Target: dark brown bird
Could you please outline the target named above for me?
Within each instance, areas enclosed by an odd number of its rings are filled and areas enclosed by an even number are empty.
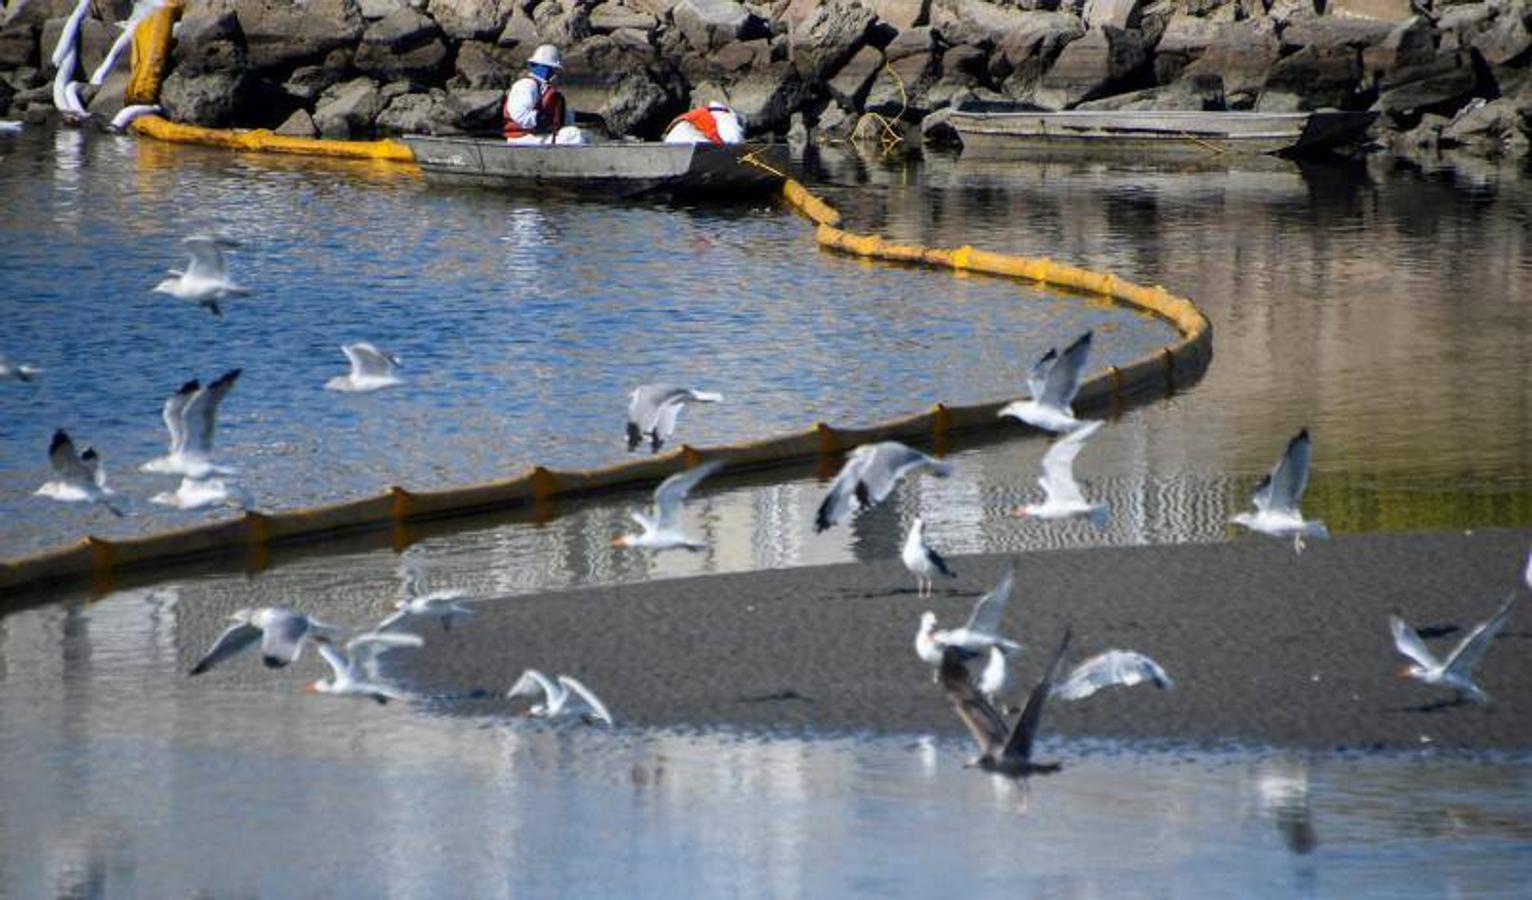
[[[961,651],[950,647],[944,651],[938,677],[954,709],[978,744],[980,752],[968,765],[1015,778],[1057,772],[1062,767],[1057,763],[1038,763],[1032,761],[1032,750],[1044,706],[1051,692],[1071,639],[1071,631],[1067,629],[1041,680],[1031,693],[1016,726],[1008,731],[1005,720],[975,687]]]

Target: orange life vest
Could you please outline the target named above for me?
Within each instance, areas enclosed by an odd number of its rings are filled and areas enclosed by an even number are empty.
[[[719,132],[717,122],[710,107],[704,106],[688,111],[675,119],[666,127],[667,132],[681,122],[685,122],[693,126],[715,145],[723,145],[725,142]]]
[[[503,135],[507,140],[523,137],[530,134],[554,134],[563,126],[566,116],[566,108],[564,99],[561,93],[551,87],[545,87],[537,103],[537,122],[531,130],[522,126],[511,116],[509,107],[510,97],[508,92],[502,108],[502,115],[504,120]]]

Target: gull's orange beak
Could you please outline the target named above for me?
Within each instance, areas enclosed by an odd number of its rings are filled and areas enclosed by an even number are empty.
[[[302,691],[307,694],[318,694],[319,690],[317,686],[317,682],[313,682],[306,684],[302,687]]]
[[[624,536],[617,536],[612,539],[611,544],[614,547],[621,547],[626,546],[626,542]]]
[[[1020,518],[1028,518],[1030,514],[1027,511],[1022,505],[1011,509],[1009,514],[1013,517]]]
[[[1412,678],[1411,670],[1409,666],[1404,666],[1395,672],[1395,677],[1402,680],[1408,680]]]

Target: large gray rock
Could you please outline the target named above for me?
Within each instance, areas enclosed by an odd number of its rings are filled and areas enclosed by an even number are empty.
[[[265,70],[288,69],[322,61],[333,50],[354,45],[360,38],[366,24],[353,0],[310,0],[301,6],[279,0],[232,0],[245,39],[247,59],[252,68]]]
[[[524,59],[530,55],[541,40],[536,24],[529,15],[517,6],[508,18],[496,42],[500,47],[517,48]]]
[[[566,9],[561,3],[542,2],[534,9],[532,17],[539,33],[539,43],[548,43],[566,50],[575,44],[591,36],[593,32],[589,20],[589,8],[578,4]]]
[[[449,86],[476,90],[489,89],[507,90],[518,75],[523,65],[522,53],[484,42],[468,41],[460,45],[455,61],[456,73]]]
[[[490,90],[455,90],[447,91],[445,98],[434,109],[435,127],[444,130],[454,130],[466,132],[499,132],[502,126],[503,92]]]
[[[372,21],[384,18],[402,8],[407,8],[411,5],[404,0],[358,0],[358,8],[362,17],[368,21]]]
[[[682,0],[671,9],[671,15],[675,25],[693,48],[699,51],[706,52],[742,38],[751,15],[743,5],[733,0]]]
[[[884,61],[884,54],[874,46],[864,46],[825,84],[831,96],[847,109],[855,109],[860,107],[873,80],[881,71]]]
[[[314,102],[328,88],[344,79],[345,73],[342,69],[320,65],[301,67],[295,70],[282,87],[290,97],[307,104]]]
[[[246,72],[212,72],[192,75],[175,70],[165,80],[161,88],[160,102],[168,118],[174,121],[213,127],[232,125],[253,90],[252,77]]]
[[[320,131],[312,116],[305,109],[296,110],[273,131],[279,135],[306,138],[319,137]]]
[[[37,67],[40,60],[38,36],[40,32],[40,27],[26,22],[0,29],[0,69],[11,70],[26,67]]]
[[[1399,69],[1380,83],[1379,108],[1399,123],[1407,123],[1421,112],[1439,112],[1456,108],[1474,93],[1477,83],[1477,74],[1468,53],[1442,53],[1430,63]]]
[[[803,80],[812,83],[820,82],[832,75],[861,48],[874,21],[874,12],[856,0],[832,0],[816,7],[815,11],[793,32],[793,62]]]
[[[901,31],[928,23],[930,0],[870,0],[871,7],[878,19]]]
[[[1206,47],[1196,60],[1185,67],[1176,77],[1180,79],[1216,76],[1221,79],[1226,100],[1232,109],[1248,109],[1253,105],[1266,80],[1269,71],[1279,58],[1278,39],[1269,23],[1248,20],[1225,25],[1213,42]]]
[[[738,81],[728,85],[698,84],[692,93],[692,103],[704,102],[721,93],[723,100],[745,116],[747,126],[752,133],[786,131],[791,113],[797,109],[808,92],[799,75],[790,63],[781,61],[749,73]]]
[[[1080,102],[1120,90],[1146,63],[1147,55],[1136,32],[1108,26],[1090,28],[1084,36],[1066,45],[1054,63],[1043,76],[1034,93],[1034,102],[1057,109],[1069,108]]]
[[[1089,27],[1108,25],[1123,29],[1139,27],[1141,0],[1085,0],[1082,16],[1085,24]]]
[[[375,126],[378,130],[403,134],[443,134],[458,133],[459,129],[446,124],[442,120],[447,117],[438,109],[446,95],[439,90],[429,94],[423,93],[404,94],[394,98],[375,120]]]
[[[1436,57],[1436,34],[1429,20],[1422,16],[1414,16],[1403,22],[1397,23],[1383,41],[1362,51],[1362,63],[1365,77],[1374,82],[1380,81],[1393,72],[1402,68],[1427,64]]]
[[[67,17],[76,5],[76,0],[9,0],[4,16],[0,16],[0,27],[8,28],[20,25],[28,25],[40,27],[50,19]],[[53,48],[50,44],[44,54],[51,54]]]
[[[95,19],[87,18],[81,21],[77,37],[77,68],[82,74],[82,81],[97,67],[104,58],[115,38],[103,23]],[[51,73],[54,69],[51,60],[51,55],[58,42],[66,20],[61,18],[50,20],[44,24],[39,45],[44,70]]]
[[[883,49],[888,69],[879,71],[873,79],[862,104],[864,110],[892,118],[897,117],[917,121],[930,111],[929,91],[940,77],[941,50],[933,29],[928,26],[903,31]]]
[[[375,120],[384,107],[378,84],[370,78],[360,77],[331,87],[322,94],[313,114],[314,123],[322,135],[328,138],[348,138],[371,134]]]
[[[1006,36],[988,57],[988,69],[990,77],[1003,85],[1006,93],[1018,99],[1028,98],[1067,44],[1084,36],[1086,30],[1077,17],[1065,13],[1051,12],[1030,12],[1023,15],[1021,26]]]
[[[1471,46],[1492,66],[1506,66],[1524,60],[1532,46],[1532,6],[1521,3],[1504,9],[1491,26],[1471,39]]]
[[[130,74],[126,66],[113,70],[87,104],[87,113],[109,120],[125,106],[125,91]]]
[[[178,28],[172,58],[176,68],[189,75],[220,71],[237,72],[246,68],[245,40],[237,18],[231,11],[218,14],[207,14],[183,17]]]
[[[622,78],[614,87],[599,112],[609,131],[615,136],[621,135],[634,136],[646,139],[658,139],[665,126],[682,111],[681,97],[644,73],[630,73]]]
[[[1500,149],[1506,140],[1516,134],[1521,126],[1521,115],[1515,100],[1511,98],[1500,98],[1489,102],[1475,101],[1456,115],[1441,131],[1441,139],[1443,143],[1466,146],[1477,146],[1486,150]]]
[[[595,33],[607,34],[620,29],[633,29],[645,32],[652,32],[659,24],[657,17],[650,13],[629,8],[614,2],[603,2],[593,7],[589,14],[590,27]]]
[[[352,62],[358,71],[376,78],[389,80],[403,78],[424,81],[437,80],[446,66],[448,54],[441,29],[430,17],[406,7],[374,22],[366,28]]]
[[[931,26],[949,43],[991,47],[999,43],[1009,34],[1023,26],[1024,11],[979,0],[932,0],[929,17]]]
[[[1106,110],[1222,110],[1225,106],[1221,79],[1215,76],[1204,76],[1197,78],[1180,80],[1168,85],[1154,87],[1080,103],[1077,109]]]
[[[771,64],[773,55],[771,41],[764,39],[738,41],[727,44],[707,54],[689,53],[682,55],[679,70],[688,82],[696,84],[705,81],[730,81],[740,74]]]
[[[514,0],[429,0],[427,11],[449,37],[459,40],[492,40],[501,33],[510,17],[515,6]]]
[[[1383,42],[1395,28],[1395,23],[1370,18],[1309,15],[1290,19],[1280,31],[1280,43],[1284,52],[1306,47],[1315,47],[1325,50],[1342,47],[1365,48]]]
[[[1364,104],[1359,103],[1361,72],[1359,57],[1354,49],[1346,46],[1331,47],[1308,46],[1279,60],[1270,70],[1256,108],[1271,111],[1304,111],[1322,108],[1356,108]]]

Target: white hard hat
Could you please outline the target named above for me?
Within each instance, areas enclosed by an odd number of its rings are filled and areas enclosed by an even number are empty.
[[[551,44],[544,44],[537,47],[528,61],[528,65],[542,65],[554,68],[562,68],[561,54],[557,47]]]

